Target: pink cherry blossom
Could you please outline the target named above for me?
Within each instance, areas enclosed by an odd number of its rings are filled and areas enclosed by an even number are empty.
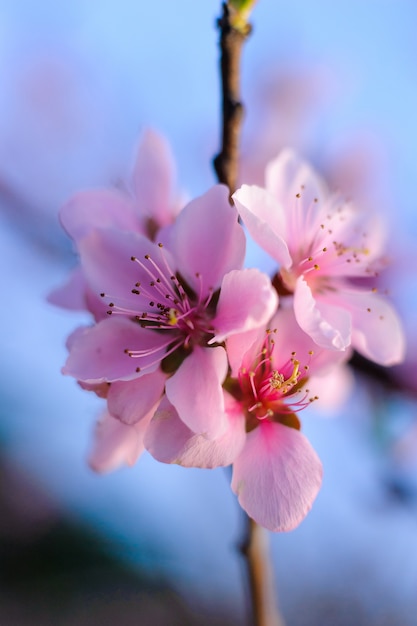
[[[118,419],[112,416],[109,412],[105,411],[96,425],[94,435],[92,447],[89,453],[88,460],[89,465],[94,471],[102,473],[113,471],[121,465],[126,464],[130,466],[134,465],[144,450],[143,435],[153,414],[149,414],[137,424],[131,425],[124,424]]]
[[[175,165],[169,144],[161,134],[149,129],[144,132],[139,144],[130,179],[125,189],[101,189],[81,191],[74,195],[62,208],[60,212],[61,223],[69,235],[76,243],[97,228],[109,228],[124,232],[140,233],[153,239],[161,229],[173,223],[183,205],[183,198],[175,192]],[[84,276],[83,268],[77,267],[65,285],[54,290],[49,296],[49,301],[64,308],[90,311],[97,321],[106,316],[106,308],[90,287]]]
[[[237,208],[252,237],[279,263],[278,279],[283,290],[293,294],[294,310],[298,324],[318,345],[331,350],[344,350],[351,345],[368,358],[384,365],[392,365],[401,361],[404,354],[404,338],[400,322],[392,306],[376,289],[367,286],[382,264],[383,242],[383,231],[380,221],[370,214],[361,212],[351,203],[336,195],[331,195],[319,176],[290,150],[285,150],[267,166],[265,188],[243,185],[233,196]]]
[[[332,371],[348,356],[344,353],[320,349],[299,327],[290,308],[279,310],[273,318],[270,330],[256,329],[231,336],[226,343],[231,372],[224,385],[226,427],[219,437],[209,439],[191,430],[179,416],[177,411],[167,397],[162,401],[147,429],[144,438],[144,445],[157,460],[168,463],[175,463],[188,467],[211,468],[233,464],[232,489],[237,494],[240,504],[253,519],[270,530],[279,531],[291,530],[300,523],[311,507],[321,485],[322,467],[317,455],[304,435],[299,431],[300,423],[294,412],[309,406],[317,397],[305,386],[309,376]]]
[[[268,277],[255,269],[241,270],[245,252],[245,238],[234,207],[229,204],[227,187],[217,185],[185,207],[170,230],[167,246],[154,243],[141,234],[109,228],[95,228],[76,241],[85,278],[91,290],[105,302],[108,315],[93,326],[76,331],[68,344],[70,353],[63,371],[90,386],[105,382],[130,381],[130,385],[145,375],[152,399],[161,398],[161,370],[170,375],[165,384],[165,393],[185,423],[192,431],[210,438],[216,437],[227,428],[222,387],[228,368],[226,351],[222,343],[230,336],[264,326],[277,307],[277,296]],[[130,414],[128,419],[118,416],[124,423],[131,424],[142,416]]]

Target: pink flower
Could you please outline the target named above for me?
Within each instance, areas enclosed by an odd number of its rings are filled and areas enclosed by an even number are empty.
[[[113,471],[123,464],[131,466],[135,464],[144,449],[143,442],[143,434],[152,416],[147,419],[144,419],[134,425],[126,425],[106,411],[96,425],[94,435],[92,448],[88,457],[88,463],[93,470],[101,473]]]
[[[245,252],[245,239],[234,208],[229,204],[227,187],[218,185],[185,207],[170,230],[167,246],[154,243],[139,233],[96,227],[77,240],[84,275],[89,286],[106,304],[108,315],[92,327],[80,329],[74,333],[69,342],[70,353],[63,371],[90,386],[106,382],[129,381],[129,390],[146,376],[146,387],[154,400],[162,397],[163,389],[183,421],[192,431],[210,438],[219,436],[227,427],[222,386],[228,367],[227,357],[223,342],[232,335],[263,326],[277,308],[277,296],[268,277],[257,270],[241,270]],[[132,417],[117,416],[124,422],[131,424],[143,419],[146,412],[144,407]]]
[[[97,228],[110,228],[125,232],[136,232],[153,239],[161,228],[171,225],[182,207],[182,199],[174,193],[175,167],[169,144],[162,135],[148,129],[143,135],[139,145],[130,180],[125,190],[113,189],[102,189],[82,191],[74,195],[62,208],[60,214],[61,223],[67,232],[76,242],[87,236]],[[99,298],[91,289],[85,278],[82,268],[77,267],[65,285],[56,289],[50,294],[49,299],[52,303],[65,308],[80,310],[86,309],[92,313],[97,321],[106,316],[106,310]]]
[[[392,365],[401,361],[404,354],[404,338],[400,322],[394,310],[384,297],[366,287],[367,279],[376,275],[376,269],[381,263],[382,245],[383,241],[381,225],[376,219],[355,209],[353,205],[336,195],[330,195],[324,183],[316,173],[290,150],[284,150],[280,156],[269,164],[266,171],[266,188],[243,185],[233,196],[237,208],[253,239],[267,251],[279,264],[279,280],[283,288],[293,295],[294,310],[298,324],[318,345],[331,350],[344,350],[351,345],[368,358],[384,365]]]
[[[320,460],[304,435],[299,431],[300,423],[294,412],[305,408],[316,398],[305,386],[310,373],[322,373],[336,366],[346,355],[317,348],[314,343],[298,326],[291,309],[280,309],[271,322],[271,330],[256,330],[231,336],[226,343],[232,375],[225,381],[225,407],[227,427],[219,437],[210,440],[190,430],[166,397],[162,402],[144,436],[144,445],[158,461],[180,465],[209,468],[233,464],[232,489],[238,496],[240,504],[255,521],[273,531],[291,530],[301,522],[311,507],[321,485],[322,471]]]

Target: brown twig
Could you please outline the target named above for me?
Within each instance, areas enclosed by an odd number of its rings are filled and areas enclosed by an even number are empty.
[[[222,6],[222,15],[218,22],[218,26],[220,30],[220,41],[221,57],[220,61],[222,93],[222,144],[221,151],[214,159],[213,163],[219,182],[228,185],[231,195],[236,188],[238,174],[239,148],[241,125],[243,117],[243,105],[240,99],[240,62],[243,45],[251,30],[249,25],[244,29],[233,26],[231,19],[231,11],[226,1]]]
[[[273,581],[272,569],[269,557],[268,547],[268,538],[265,530],[248,517],[246,517],[247,523],[247,527],[245,540],[241,546],[241,551],[245,559],[250,589],[252,615],[252,619],[254,626],[284,626],[284,622],[277,609],[275,592]]]
[[[222,17],[217,21],[220,31],[222,103],[222,144],[220,153],[214,158],[214,166],[219,182],[227,185],[231,195],[236,189],[238,174],[240,134],[243,115],[243,107],[240,97],[240,62],[243,45],[251,30],[250,24],[240,22],[239,26],[233,19],[233,8],[226,1],[222,5]],[[241,546],[241,552],[245,559],[248,583],[250,588],[251,608],[254,626],[283,626],[283,622],[277,610],[272,578],[272,571],[269,558],[266,532],[252,520],[246,516],[247,524],[244,541]]]

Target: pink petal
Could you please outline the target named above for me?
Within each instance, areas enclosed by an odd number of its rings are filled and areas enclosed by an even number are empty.
[[[134,211],[132,199],[116,190],[106,189],[100,190],[90,190],[77,193],[61,208],[60,215],[61,223],[69,235],[76,241],[86,236],[95,228],[113,228],[123,231],[141,232],[140,222]]]
[[[90,328],[79,329],[72,335],[69,347],[70,353],[62,372],[88,383],[112,382],[118,380],[131,380],[144,374],[150,373],[156,370],[165,353],[166,337],[155,332],[143,329],[137,324],[126,318],[114,317],[102,321]],[[126,349],[147,351],[152,352],[139,358],[132,358],[125,353]],[[138,367],[142,368],[140,372],[136,371]]]
[[[100,473],[112,471],[117,468],[122,464],[133,465],[144,450],[143,437],[152,415],[146,416],[138,425],[134,426],[125,425],[113,417],[106,411],[96,426],[92,448],[89,454],[88,463],[93,470]]]
[[[107,397],[109,410],[112,415],[124,423],[132,425],[139,421],[150,412],[154,413],[159,403],[164,390],[165,383],[167,376],[161,370],[157,370],[150,374],[146,374],[139,378],[131,381],[113,382],[110,386]]]
[[[172,250],[177,261],[180,273],[197,293],[207,294],[210,288],[217,289],[220,285],[223,276],[228,272],[242,267],[245,253],[245,238],[243,230],[237,220],[237,211],[229,204],[227,187],[223,185],[216,185],[203,195],[191,201],[179,215],[172,231]]]
[[[82,268],[78,265],[70,274],[65,284],[53,290],[48,296],[48,301],[57,306],[67,309],[77,311],[82,311],[86,309],[86,305],[85,294],[87,286]]]
[[[226,342],[226,348],[229,362],[231,369],[231,376],[237,378],[240,367],[245,367],[249,368],[259,354],[266,336],[266,331],[263,327],[262,329],[255,329],[242,333],[231,335]]]
[[[350,312],[352,319],[352,345],[362,354],[369,359],[385,366],[392,366],[403,361],[405,354],[405,338],[401,322],[397,314],[389,302],[376,293],[366,291],[342,288],[333,294],[333,300],[339,306],[343,306]]]
[[[292,267],[292,260],[285,240],[286,236],[285,217],[282,206],[272,195],[262,188],[255,186],[242,185],[232,196],[238,211],[244,223],[253,239],[273,258],[281,265],[286,268]]]
[[[145,438],[145,447],[157,460],[166,463],[175,463],[187,467],[211,468],[230,465],[242,449],[246,438],[244,417],[241,412],[231,411],[227,415],[227,425],[225,433],[216,439],[209,440],[201,435],[197,435],[189,429],[179,417],[177,412],[165,397],[153,418],[147,430]]]
[[[309,511],[321,485],[322,477],[322,465],[316,453],[302,433],[296,430],[277,423],[264,422],[248,434],[245,446],[233,465],[232,488],[237,495],[241,506],[256,522],[272,531],[288,531],[294,529],[303,519]]]
[[[78,266],[71,273],[66,283],[52,291],[48,296],[48,301],[53,304],[69,310],[88,310],[93,314],[96,321],[105,318],[108,307],[101,298],[97,296],[90,288],[86,281],[82,267]]]
[[[209,348],[203,348],[199,346],[195,346],[192,352],[183,362],[179,368],[166,383],[166,394],[169,400],[173,404],[182,420],[194,433],[202,435],[210,439],[218,438],[224,431],[227,425],[222,387],[227,371],[227,359],[225,350],[221,347]]]
[[[350,355],[350,350],[341,351],[331,350],[318,346],[309,335],[302,330],[295,317],[293,307],[282,308],[281,306],[270,322],[270,328],[276,330],[273,335],[274,347],[272,355],[274,367],[280,372],[281,366],[289,360],[292,354],[300,363],[300,370],[308,365],[308,376],[310,377],[315,374],[322,374],[332,369],[340,363],[347,360]]]
[[[314,341],[317,345],[330,350],[344,350],[351,344],[351,317],[349,313],[341,307],[326,303],[324,300],[316,300],[313,295],[309,286],[303,277],[298,277],[294,294],[294,310],[297,321],[300,326]]]
[[[339,364],[330,371],[326,371],[325,376],[319,375],[309,377],[308,385],[314,394],[318,396],[318,401],[313,404],[314,408],[319,412],[321,416],[325,415],[324,411],[328,411],[333,416],[338,409],[347,401],[353,391],[355,382],[352,368],[343,364]]]
[[[297,212],[303,216],[305,221],[309,213],[308,224],[313,225],[316,215],[322,211],[322,205],[329,195],[327,187],[317,173],[291,149],[284,149],[279,156],[268,164],[266,170],[266,188],[284,208],[288,225],[295,217],[294,207],[297,206]],[[320,202],[315,202],[316,198]]]
[[[276,310],[278,303],[278,298],[275,290],[272,286],[269,277],[256,269],[232,270],[224,278],[222,283],[216,316],[212,322],[218,334],[209,342],[221,342],[230,335],[248,331],[265,325]]]
[[[106,399],[110,388],[110,383],[105,382],[96,384],[92,383],[86,383],[82,381],[77,381],[81,388],[85,390],[94,392],[97,396],[101,398]]]
[[[79,249],[81,260],[87,280],[91,287],[97,294],[105,293],[107,303],[111,300],[117,304],[132,311],[132,316],[136,313],[141,314],[144,310],[148,310],[149,296],[139,295],[132,292],[138,282],[149,288],[151,276],[139,263],[147,263],[147,268],[153,270],[151,264],[144,259],[147,254],[168,273],[161,257],[162,253],[171,262],[171,257],[167,250],[162,251],[158,246],[139,234],[97,229],[79,243]],[[139,262],[131,260],[135,256]]]
[[[153,219],[158,226],[163,226],[172,222],[177,211],[172,198],[175,178],[175,164],[169,144],[163,136],[148,128],[143,135],[141,142],[139,146],[132,176],[132,181],[139,215],[145,215]]]

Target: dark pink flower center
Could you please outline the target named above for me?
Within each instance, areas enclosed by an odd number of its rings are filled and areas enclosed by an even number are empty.
[[[196,274],[199,286],[198,294],[171,268],[167,259],[162,251],[163,245],[157,244],[161,250],[161,259],[158,264],[148,253],[142,260],[133,256],[131,260],[139,265],[147,277],[145,281],[135,283],[131,290],[132,294],[138,296],[138,308],[126,307],[116,302],[110,302],[107,314],[112,315],[118,314],[128,317],[150,331],[167,333],[166,343],[162,346],[159,343],[155,351],[156,360],[160,360],[171,354],[180,348],[191,349],[193,345],[205,345],[214,335],[214,330],[211,323],[215,310],[218,295],[211,287],[203,293],[203,282],[200,275]],[[134,350],[127,347],[124,353],[133,358],[139,358],[151,354],[151,350]],[[102,292],[101,297],[107,297]]]
[[[309,389],[301,389],[306,381],[308,365],[301,367],[294,351],[290,358],[278,369],[274,366],[272,356],[274,345],[271,331],[268,331],[268,335],[261,351],[254,361],[250,369],[242,367],[239,372],[239,381],[241,390],[243,394],[243,403],[249,418],[255,418],[259,420],[268,419],[272,421],[279,420],[279,415],[287,415],[304,408],[318,397],[308,397]]]

